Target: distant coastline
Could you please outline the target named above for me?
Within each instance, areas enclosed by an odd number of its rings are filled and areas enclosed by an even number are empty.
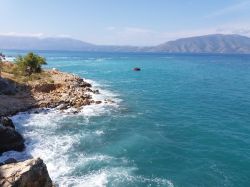
[[[59,37],[41,38],[37,37],[19,36],[8,36],[0,35],[0,49],[13,50],[38,50],[69,51],[92,52],[131,52],[136,53],[140,52],[153,53],[174,53],[183,54],[187,53],[196,54],[250,54],[250,38],[245,36],[238,35],[234,35],[212,34],[214,35],[197,36],[195,37],[183,38],[172,41],[170,41],[154,46],[141,47],[137,46],[127,46],[105,45],[98,45],[85,42],[76,39]]]

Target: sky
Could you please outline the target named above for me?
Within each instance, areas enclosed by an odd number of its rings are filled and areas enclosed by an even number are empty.
[[[225,34],[240,34],[250,37],[250,0],[0,0],[0,35],[36,36],[39,37],[69,37],[96,44],[113,45],[132,45],[145,46],[156,45],[167,41],[185,37],[218,33]]]

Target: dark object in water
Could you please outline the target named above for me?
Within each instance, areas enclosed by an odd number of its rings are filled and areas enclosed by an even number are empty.
[[[135,71],[141,71],[141,68],[135,67],[137,68],[132,69]]]

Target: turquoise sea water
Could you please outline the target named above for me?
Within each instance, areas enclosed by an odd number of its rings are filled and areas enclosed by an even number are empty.
[[[89,186],[140,187],[149,186],[192,187],[197,186],[212,187],[230,186],[245,187],[250,186],[250,56],[244,55],[190,55],[107,53],[55,52],[38,52],[46,57],[48,62],[48,68],[56,68],[60,70],[77,74],[89,80],[101,93],[100,98],[109,98],[117,102],[112,105],[102,105],[87,107],[78,115],[62,114],[55,111],[44,111],[39,114],[22,113],[12,118],[26,138],[27,150],[23,153],[10,152],[3,155],[3,158],[11,155],[21,159],[26,156],[40,156],[46,163],[53,179],[61,186]],[[4,51],[8,55],[23,54],[19,51]],[[142,67],[142,72],[131,71],[135,67]]]

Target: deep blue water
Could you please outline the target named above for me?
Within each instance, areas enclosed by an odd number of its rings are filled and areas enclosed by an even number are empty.
[[[108,186],[123,187],[166,186],[185,187],[202,186],[206,187],[217,186],[230,186],[245,187],[250,186],[250,55],[198,55],[156,54],[106,53],[56,52],[41,52],[37,52],[46,57],[48,62],[47,68],[56,68],[67,72],[71,72],[94,81],[94,85],[106,96],[118,102],[115,106],[95,106],[88,108],[80,114],[76,115],[59,114],[54,111],[38,114],[22,114],[13,118],[18,125],[18,129],[23,133],[27,140],[27,152],[34,156],[40,156],[45,160],[54,181],[63,186]],[[19,51],[4,51],[8,55],[24,54]],[[141,67],[143,71],[137,72],[131,71],[135,67]]]

